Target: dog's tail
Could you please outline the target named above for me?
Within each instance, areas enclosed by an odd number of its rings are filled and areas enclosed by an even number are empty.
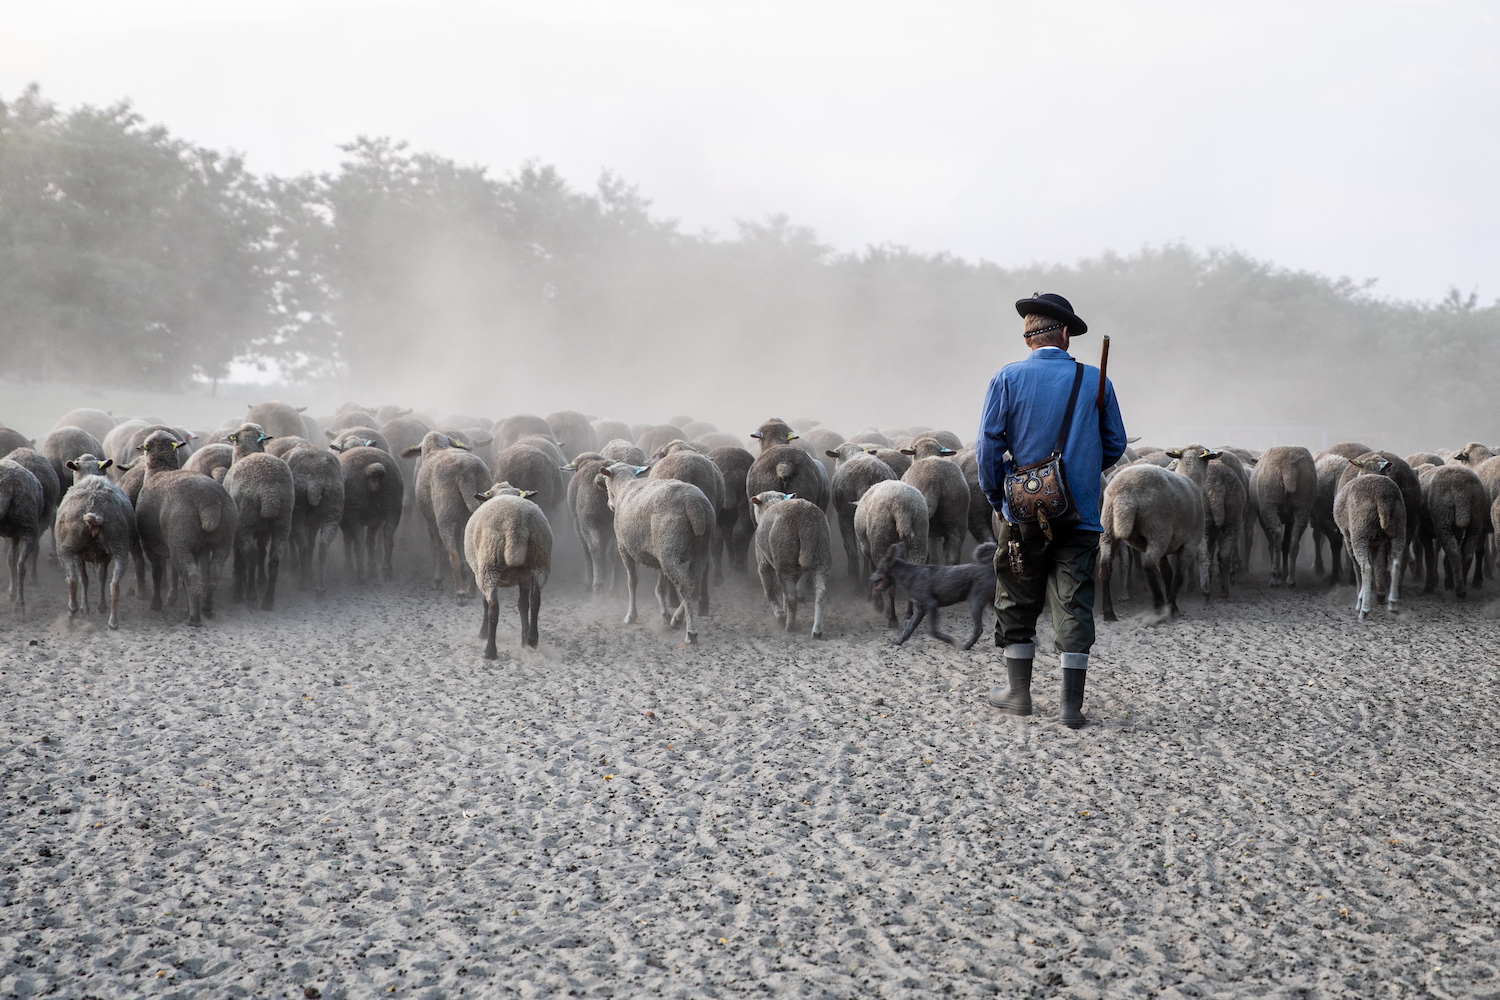
[[[978,545],[973,549],[971,561],[975,563],[992,563],[996,552],[998,551],[998,544],[994,542],[986,542]]]

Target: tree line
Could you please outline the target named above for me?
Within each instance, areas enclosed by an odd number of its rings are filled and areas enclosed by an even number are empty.
[[[1500,309],[1454,293],[1439,303],[1391,302],[1361,283],[1281,268],[1234,251],[1168,246],[1062,264],[1013,268],[887,246],[839,253],[784,217],[740,223],[734,235],[690,234],[655,214],[636,188],[608,174],[590,192],[574,189],[551,167],[529,163],[507,178],[385,139],[357,138],[336,171],[287,178],[252,173],[239,158],[194,145],[143,119],[128,103],[60,110],[34,86],[0,106],[0,354],[11,377],[169,388],[224,375],[233,359],[273,361],[293,380],[339,376],[377,393],[416,377],[525,401],[540,372],[561,372],[585,385],[663,377],[719,390],[747,379],[746,360],[755,361],[787,397],[835,392],[843,406],[871,398],[932,400],[984,382],[995,367],[1018,354],[1010,301],[1040,288],[1064,291],[1099,330],[1116,336],[1117,371],[1155,387],[1140,406],[1219,406],[1221,421],[1309,422],[1334,409],[1379,415],[1378,398],[1415,404],[1434,429],[1500,417],[1483,374],[1500,359]]]

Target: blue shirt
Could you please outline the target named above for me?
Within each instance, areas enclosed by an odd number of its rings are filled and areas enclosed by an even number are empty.
[[[1010,521],[1003,490],[1007,451],[1019,467],[1045,460],[1051,453],[1062,424],[1075,372],[1074,358],[1057,347],[1043,347],[1032,352],[1026,359],[1005,366],[993,377],[987,391],[976,446],[979,482],[992,507]],[[1096,367],[1085,365],[1073,421],[1061,458],[1065,477],[1081,516],[1080,530],[1103,531],[1099,518],[1101,499],[1100,474],[1123,456],[1128,442],[1112,384],[1106,379],[1105,407],[1102,413],[1096,410],[1100,373]]]

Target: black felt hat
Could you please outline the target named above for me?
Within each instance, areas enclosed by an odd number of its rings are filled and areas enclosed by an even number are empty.
[[[1077,336],[1087,333],[1088,325],[1074,313],[1071,305],[1067,299],[1055,293],[1043,293],[1037,292],[1031,297],[1016,301],[1017,313],[1023,317],[1032,314],[1044,315],[1063,323],[1068,329],[1070,336]]]

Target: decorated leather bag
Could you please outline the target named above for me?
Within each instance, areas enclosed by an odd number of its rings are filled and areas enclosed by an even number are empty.
[[[1062,453],[1071,428],[1076,403],[1084,374],[1084,365],[1075,361],[1076,371],[1062,424],[1052,453],[1046,459],[1023,466],[1007,468],[1005,480],[1005,494],[1012,523],[1037,525],[1050,543],[1054,529],[1075,526],[1083,521],[1066,481],[1062,463]]]

